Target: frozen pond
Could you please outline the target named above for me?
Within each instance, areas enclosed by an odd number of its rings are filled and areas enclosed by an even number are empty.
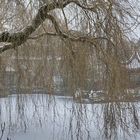
[[[130,103],[118,103],[94,104],[76,103],[73,99],[69,97],[57,96],[51,96],[44,94],[28,94],[26,95],[11,95],[5,98],[0,98],[0,124],[4,131],[3,132],[2,140],[63,140],[102,140],[107,139],[118,140],[116,139],[122,140],[126,139],[127,140],[140,139],[139,124],[140,113],[139,112],[140,106],[138,102]],[[1,136],[2,131],[0,135]]]

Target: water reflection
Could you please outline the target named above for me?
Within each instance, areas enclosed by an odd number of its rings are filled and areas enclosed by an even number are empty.
[[[137,109],[139,108],[137,103],[130,103],[124,102],[126,103],[122,103],[116,102],[118,103],[107,103],[106,106],[105,104],[103,109],[104,125],[104,133],[106,138],[111,139],[120,139],[119,137],[125,138],[126,139],[130,139],[130,137],[133,137],[136,132],[139,128],[139,120],[138,111]]]
[[[139,129],[139,103],[132,103],[122,102],[99,104],[76,103],[71,97],[54,96],[50,96],[45,94],[41,95],[42,94],[33,94],[27,95],[12,95],[5,98],[0,98],[0,121],[4,130],[3,137],[2,135],[2,140],[10,139],[13,140],[47,140],[45,139],[54,140],[91,140],[96,139],[94,140],[114,139],[112,140],[121,139],[125,139],[129,140],[136,139],[140,139],[140,137],[138,133]],[[3,126],[5,123],[5,129]],[[1,130],[0,137],[2,134]]]

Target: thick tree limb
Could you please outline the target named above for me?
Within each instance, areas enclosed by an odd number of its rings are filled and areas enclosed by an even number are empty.
[[[24,43],[28,38],[48,17],[48,13],[52,10],[56,9],[57,8],[61,8],[62,6],[64,7],[68,5],[69,4],[75,0],[64,0],[62,4],[55,2],[50,3],[43,6],[39,9],[37,14],[33,20],[31,24],[31,25],[28,26],[22,31],[14,33],[4,32],[3,31],[0,35],[0,42],[7,42],[12,44],[4,45],[4,46],[0,48],[0,53],[4,52],[4,51],[9,49],[14,48]]]
[[[56,31],[59,36],[60,34],[65,38],[69,37],[67,36],[61,32],[60,28],[57,27],[59,27],[57,22],[54,17],[49,14],[48,13],[53,10],[59,8],[63,8],[70,4],[70,3],[74,3],[80,7],[87,10],[93,10],[94,8],[95,7],[90,7],[90,8],[83,6],[78,2],[78,0],[61,0],[57,2],[54,2],[44,5],[39,9],[37,14],[34,19],[33,19],[31,24],[21,31],[19,32],[14,33],[4,32],[0,34],[0,42],[6,42],[11,44],[5,45],[1,48],[0,49],[0,53],[1,53],[9,49],[15,48],[16,47],[24,43],[33,32],[47,19],[50,19],[54,25]]]

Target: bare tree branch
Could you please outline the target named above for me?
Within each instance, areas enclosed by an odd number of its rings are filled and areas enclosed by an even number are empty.
[[[61,4],[58,2],[54,2],[47,4],[43,6],[39,9],[37,14],[33,20],[31,24],[31,25],[28,26],[22,31],[14,33],[4,32],[3,31],[0,35],[0,42],[9,42],[12,44],[10,45],[6,45],[1,48],[0,47],[0,52],[4,52],[6,50],[14,48],[24,43],[33,32],[48,18],[50,18],[50,15],[48,15],[48,12],[57,8],[61,8],[63,4],[63,7],[67,6],[69,4],[75,0],[66,0]]]
[[[54,18],[54,17],[49,14],[48,13],[53,10],[58,8],[62,8],[61,9],[67,6],[68,4],[73,3],[74,3],[80,7],[87,10],[91,10],[95,9],[96,5],[91,7],[82,6],[77,0],[64,0],[60,2],[52,2],[48,4],[43,5],[38,11],[37,15],[35,17],[32,21],[31,25],[27,26],[26,28],[19,32],[13,33],[6,32],[2,32],[0,35],[0,42],[5,42],[12,43],[7,45],[6,45],[1,48],[0,49],[0,53],[4,52],[6,50],[14,48],[24,43],[33,32],[47,19],[50,19],[54,25],[55,29],[57,33],[64,37],[68,37],[69,36],[65,36],[58,27],[58,23],[57,22]]]

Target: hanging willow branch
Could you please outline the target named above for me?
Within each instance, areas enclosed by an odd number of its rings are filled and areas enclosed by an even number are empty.
[[[47,19],[50,19],[54,25],[55,28],[57,33],[62,35],[60,29],[58,28],[58,24],[54,18],[54,17],[49,14],[48,13],[53,10],[59,8],[59,9],[63,7],[63,8],[70,4],[70,3],[74,3],[80,7],[84,9],[93,11],[94,8],[95,10],[96,5],[91,7],[87,7],[83,6],[76,0],[64,0],[61,2],[54,2],[47,4],[43,5],[38,11],[38,12],[33,20],[32,19],[31,25],[27,26],[26,28],[19,32],[14,33],[6,32],[2,32],[0,35],[0,42],[6,42],[11,43],[7,45],[7,44],[0,48],[0,53],[1,53],[9,49],[11,49],[17,47],[21,45],[25,42],[26,42],[30,35]],[[65,36],[63,35],[63,37],[67,37]]]

